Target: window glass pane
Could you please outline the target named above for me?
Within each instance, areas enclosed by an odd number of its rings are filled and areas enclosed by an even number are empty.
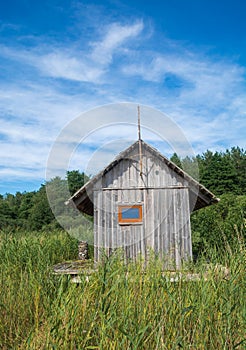
[[[136,205],[119,205],[118,210],[118,220],[119,224],[125,224],[138,223],[142,223],[142,215],[143,217],[142,209],[142,205],[138,205],[140,204]]]
[[[134,207],[132,208],[128,208],[122,209],[122,219],[139,219],[140,217],[140,213],[139,208],[134,208]]]

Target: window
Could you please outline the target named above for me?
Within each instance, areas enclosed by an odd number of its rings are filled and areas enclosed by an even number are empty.
[[[141,223],[142,223],[142,205],[119,205],[118,210],[118,220],[119,224]]]

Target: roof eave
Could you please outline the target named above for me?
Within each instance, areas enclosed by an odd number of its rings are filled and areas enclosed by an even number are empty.
[[[194,193],[201,197],[201,202],[205,205],[202,205],[196,208],[196,204],[193,209],[196,210],[219,202],[219,198],[216,198],[215,195],[185,172],[185,171],[177,166],[177,165],[161,154],[158,150],[141,140],[142,144],[152,153],[156,155],[163,161],[172,169],[187,181],[191,184],[191,188],[195,189]],[[74,206],[78,208],[82,206],[80,205],[83,201],[82,197],[85,195],[85,197],[90,197],[91,195],[93,184],[104,175],[129,154],[131,153],[135,146],[137,146],[139,141],[137,141],[123,151],[108,165],[101,171],[91,179],[82,187],[71,196],[64,204]],[[92,205],[94,204],[90,201]],[[206,198],[205,200],[204,195]],[[78,199],[81,198],[81,200]]]

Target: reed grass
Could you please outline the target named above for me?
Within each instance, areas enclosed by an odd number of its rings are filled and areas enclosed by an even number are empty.
[[[246,258],[245,247],[241,240],[239,248],[232,247],[223,257],[217,257],[211,251],[210,264],[206,266],[206,274],[203,260],[189,266],[189,270],[201,275],[200,280],[192,281],[182,278],[173,284],[167,274],[162,274],[162,261],[152,256],[146,267],[140,259],[135,263],[124,264],[119,254],[114,255],[99,265],[97,270],[88,279],[86,275],[81,275],[81,284],[71,283],[68,277],[53,275],[51,266],[64,260],[75,258],[77,254],[77,242],[64,232],[38,233],[23,233],[8,235],[1,234],[0,239],[0,286],[1,290],[0,299],[0,349],[57,349],[61,350],[98,349],[239,349],[245,349],[246,343],[245,329],[246,323],[246,303],[245,268]],[[230,277],[226,278],[216,270],[216,260],[230,269]]]

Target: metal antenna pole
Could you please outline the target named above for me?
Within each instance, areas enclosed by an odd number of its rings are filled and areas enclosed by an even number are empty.
[[[139,104],[137,108],[138,112],[138,133],[139,149],[139,157],[140,173],[141,178],[143,173],[142,170],[142,148],[141,137],[141,133],[140,116],[140,108]]]

